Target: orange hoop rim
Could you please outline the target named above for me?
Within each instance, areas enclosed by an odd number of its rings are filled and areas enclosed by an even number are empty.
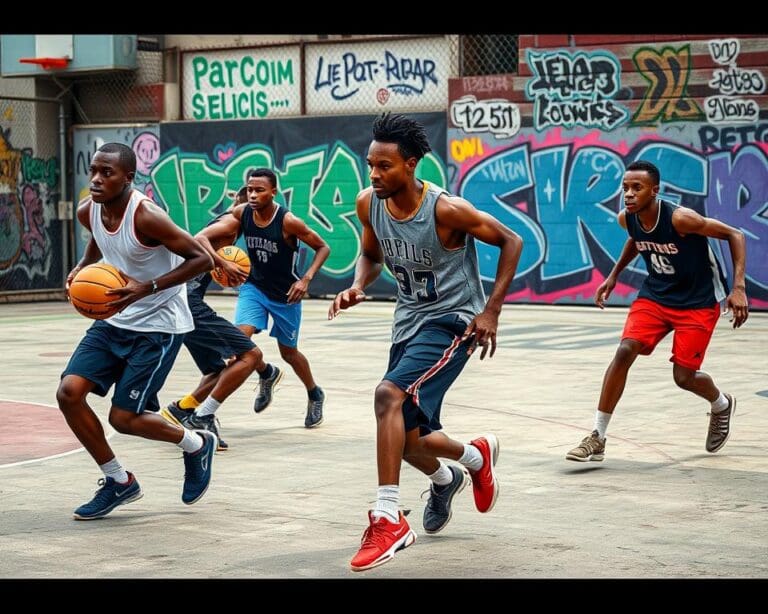
[[[20,58],[19,61],[21,63],[36,64],[45,70],[66,68],[71,58],[62,57],[64,58]]]

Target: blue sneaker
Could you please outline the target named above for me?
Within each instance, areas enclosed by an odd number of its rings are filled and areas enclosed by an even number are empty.
[[[128,472],[129,480],[128,484],[120,484],[110,477],[98,479],[98,483],[100,487],[92,500],[78,507],[74,512],[74,520],[90,520],[102,518],[111,512],[116,507],[140,499],[143,495],[140,485],[133,474]]]
[[[454,476],[452,480],[448,485],[438,486],[432,483],[429,490],[430,496],[424,510],[423,525],[426,533],[433,534],[442,530],[448,523],[452,516],[451,502],[454,496],[463,490],[470,481],[470,477],[463,469],[453,465],[447,465]]]
[[[202,448],[194,453],[183,452],[185,468],[185,477],[182,496],[182,501],[189,506],[199,500],[207,490],[212,476],[212,463],[217,444],[217,436],[209,431],[196,431],[204,440]]]

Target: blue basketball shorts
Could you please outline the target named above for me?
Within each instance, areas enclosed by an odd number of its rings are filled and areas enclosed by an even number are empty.
[[[280,344],[293,348],[297,347],[302,313],[301,302],[293,304],[282,303],[269,298],[263,292],[250,282],[246,282],[240,288],[235,314],[235,325],[251,325],[259,331],[267,329],[268,323],[268,316],[272,318],[273,324],[269,335],[275,337]]]
[[[440,413],[444,395],[463,369],[470,357],[467,352],[472,340],[460,341],[468,323],[457,315],[447,315],[428,322],[421,327],[415,335],[406,340],[391,346],[388,369],[383,379],[391,382],[408,394],[403,404],[403,410],[406,432],[418,427],[422,436],[441,429]]]
[[[139,414],[147,410],[154,411],[159,409],[157,394],[162,387],[172,367],[181,346],[183,335],[157,332],[141,332],[119,328],[100,320],[94,322],[76,348],[61,376],[77,375],[95,383],[93,392],[100,396],[105,396],[114,383],[115,389],[111,400],[112,406]]]

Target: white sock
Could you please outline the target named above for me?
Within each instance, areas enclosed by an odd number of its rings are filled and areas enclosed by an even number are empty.
[[[117,482],[123,484],[127,483],[129,481],[129,477],[126,471],[117,459],[113,457],[113,459],[99,466],[105,476],[113,479]]]
[[[199,416],[203,416],[215,414],[219,407],[220,407],[221,403],[215,400],[212,396],[208,396],[195,410],[195,413]]]
[[[470,444],[464,444],[464,452],[458,460],[459,463],[473,471],[477,471],[482,468],[483,462],[483,457],[479,450],[474,446]]]
[[[377,500],[372,514],[374,518],[379,518],[384,517],[388,520],[394,523],[399,523],[399,485],[384,485],[378,487],[377,494]]]
[[[717,399],[711,403],[711,409],[713,413],[719,413],[723,411],[728,408],[729,402],[727,398],[721,391]]]
[[[184,434],[181,441],[176,444],[178,447],[182,448],[184,452],[193,453],[201,449],[204,442],[203,437],[197,433],[188,429],[184,428]]]
[[[439,468],[432,474],[428,476],[431,481],[438,486],[442,486],[447,485],[451,483],[453,479],[453,474],[447,465],[440,460]]]
[[[600,439],[605,439],[606,435],[607,427],[612,417],[612,413],[603,412],[598,409],[596,412],[595,417],[594,430],[598,432]]]

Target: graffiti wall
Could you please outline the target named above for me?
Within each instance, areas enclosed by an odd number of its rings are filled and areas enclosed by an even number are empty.
[[[14,124],[15,116],[12,104],[6,104],[0,120],[0,292],[12,292],[63,287],[62,256],[62,242],[59,222],[56,217],[59,177],[59,160],[54,156],[39,155],[31,145],[35,140],[22,137],[19,143],[15,137]]]
[[[689,40],[646,42],[650,37],[567,36],[520,36],[520,74],[454,79],[449,83],[448,170],[450,189],[504,222],[524,238],[524,247],[517,275],[507,301],[554,303],[591,303],[594,292],[618,258],[627,236],[616,220],[622,204],[621,184],[625,166],[638,159],[651,160],[662,172],[660,196],[743,230],[747,245],[747,290],[753,307],[768,309],[768,112],[765,77],[768,66],[768,38],[716,38],[699,36]],[[633,300],[646,273],[639,256],[623,273],[610,303],[627,304]],[[494,278],[499,250],[480,244],[481,274],[489,282]],[[727,242],[710,241],[731,279],[732,265]]]
[[[75,126],[73,131],[74,193],[75,204],[89,195],[89,169],[93,155],[104,143],[114,142],[126,144],[134,150],[137,158],[137,170],[134,180],[134,186],[152,198],[153,192],[149,176],[151,167],[157,160],[160,154],[159,141],[159,129],[157,124],[150,125],[100,126]],[[90,233],[75,220],[75,263],[79,260],[90,237]]]
[[[277,173],[279,185],[277,201],[301,218],[330,245],[331,254],[309,289],[312,295],[334,294],[351,283],[360,246],[360,228],[355,213],[355,197],[360,190],[369,185],[366,158],[374,115],[285,119],[279,120],[164,123],[160,125],[160,148],[162,154],[152,167],[150,174],[155,200],[166,208],[175,222],[194,234],[231,203],[238,189],[245,184],[248,171],[257,167],[270,167]],[[421,162],[416,174],[442,187],[447,185],[445,170],[446,117],[442,112],[412,115],[424,124],[434,150]],[[371,295],[394,296],[394,282],[385,275],[370,288]],[[302,247],[299,266],[304,269],[308,261],[306,247]]]

